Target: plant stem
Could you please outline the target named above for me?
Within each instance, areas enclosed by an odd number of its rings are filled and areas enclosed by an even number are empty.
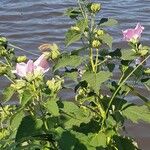
[[[93,58],[93,50],[94,49],[90,48],[90,60],[92,68],[92,71],[95,72],[95,68]]]
[[[41,55],[28,51],[23,49],[10,43],[9,42],[9,46],[10,46],[17,49],[22,51],[36,56],[40,56]]]
[[[9,76],[5,74],[4,76],[10,81],[10,82],[15,83]]]
[[[126,78],[122,81],[117,89],[112,96],[108,105],[106,112],[106,116],[103,121],[102,125],[103,125],[106,118],[111,105],[115,97],[120,89],[123,85],[134,72],[143,64],[146,60],[150,58],[150,55],[148,56],[135,68],[134,69]]]
[[[97,48],[96,51],[96,55],[95,68],[95,72],[97,72],[98,66],[98,60],[99,52],[98,54],[99,50]]]

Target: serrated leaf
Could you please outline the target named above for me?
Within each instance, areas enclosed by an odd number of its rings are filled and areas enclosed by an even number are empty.
[[[20,111],[18,112],[12,116],[11,120],[10,125],[13,130],[18,128],[21,122],[23,117],[24,117],[24,112],[22,111]]]
[[[57,101],[53,100],[48,100],[45,105],[46,109],[47,107],[48,112],[52,114],[54,116],[59,116],[60,115],[59,110],[57,103]]]
[[[65,15],[71,18],[72,19],[74,19],[78,17],[81,13],[82,12],[78,9],[74,8],[69,8],[65,11],[64,15]]]
[[[72,102],[63,102],[64,106],[62,110],[67,114],[68,114],[67,116],[68,118],[66,122],[65,123],[65,127],[67,128],[71,128],[73,126],[80,126],[81,123],[87,123],[91,120],[92,114],[90,114],[90,112],[88,110],[86,111],[85,112],[80,109],[77,105]]]
[[[16,137],[15,141],[16,139],[16,142],[18,142],[22,140],[23,138],[27,138],[35,135],[40,133],[40,130],[43,124],[42,120],[38,119],[35,119],[31,116],[25,116],[22,120],[20,125],[17,131]]]
[[[83,20],[79,20],[76,25],[78,28],[79,26],[80,31],[83,33],[86,28],[87,26],[88,28],[88,20],[86,19],[81,19]]]
[[[68,66],[73,67],[77,67],[78,66],[82,63],[83,59],[82,57],[74,55],[63,55],[62,58],[59,59],[57,63],[54,67],[54,69],[53,67],[54,71],[59,70],[57,69],[63,68]]]
[[[100,39],[111,48],[112,48],[113,38],[112,36],[107,33],[98,37],[100,38]]]
[[[112,75],[113,74],[107,71],[101,71],[97,73],[89,72],[85,72],[83,75],[82,80],[84,80],[89,83],[89,84],[93,89],[93,91],[94,89],[97,94],[99,90],[101,84],[109,79]]]
[[[8,87],[4,89],[3,94],[3,99],[5,102],[9,101],[15,92],[15,89],[12,87]]]
[[[81,35],[83,35],[79,32],[74,30],[69,30],[65,35],[65,45],[68,46],[73,43],[81,39]]]
[[[98,24],[98,25],[103,26],[113,26],[118,24],[118,21],[114,19],[108,18],[102,18]]]
[[[88,26],[88,21],[85,19],[81,19],[83,20],[79,20],[76,24],[75,26],[80,29],[78,30],[80,31],[76,30],[69,29],[65,36],[65,45],[68,46],[73,43],[81,39],[82,35],[82,34],[87,26]]]
[[[68,73],[67,71],[67,74],[66,72],[64,76],[71,79],[75,81],[77,81],[78,73],[79,72],[74,72]]]
[[[21,103],[21,107],[24,107],[28,102],[29,101],[32,99],[32,93],[31,95],[30,91],[26,90],[27,91],[24,91],[20,100]]]
[[[132,106],[128,107],[124,110],[122,112],[124,116],[128,119],[129,119],[134,123],[138,123],[140,120],[150,123],[150,112],[147,106],[143,105],[144,106]]]
[[[87,150],[85,146],[82,144],[81,144],[79,140],[75,138],[75,136],[68,131],[63,131],[65,132],[62,132],[61,136],[58,142],[58,144],[61,149],[62,150]]]
[[[123,50],[121,51],[122,55],[122,59],[125,60],[133,60],[138,57],[136,56],[134,51],[126,49],[127,50]]]
[[[106,147],[107,141],[107,137],[105,133],[101,132],[100,132],[98,133],[97,133],[93,135],[92,135],[90,143],[91,146],[96,147],[101,147],[99,146],[103,147]]]

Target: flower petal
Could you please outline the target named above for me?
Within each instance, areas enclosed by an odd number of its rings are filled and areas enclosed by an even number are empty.
[[[138,23],[135,28],[136,29],[128,29],[124,31],[122,31],[124,40],[128,41],[132,41],[130,40],[135,39],[136,40],[140,38],[142,33],[144,29],[143,25],[142,27],[140,23]]]
[[[34,65],[33,60],[29,60],[26,65],[26,74],[30,73],[34,73]]]
[[[39,67],[43,68],[44,72],[48,71],[49,69],[49,64],[47,60],[46,59],[44,54],[42,54],[34,63],[35,68]]]
[[[25,77],[26,75],[26,64],[24,63],[17,63],[16,66],[16,74],[17,74],[22,77]]]

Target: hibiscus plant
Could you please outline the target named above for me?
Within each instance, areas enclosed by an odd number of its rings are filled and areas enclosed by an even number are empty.
[[[128,49],[112,49],[113,37],[105,30],[110,26],[117,25],[117,21],[110,18],[101,18],[98,22],[97,15],[101,10],[101,4],[88,2],[88,0],[78,0],[76,7],[70,8],[64,13],[72,19],[74,25],[71,26],[65,35],[65,50],[61,50],[56,44],[44,44],[39,47],[41,54],[35,61],[29,59],[25,56],[16,56],[15,52],[18,48],[10,43],[6,38],[0,37],[0,71],[1,79],[8,79],[8,86],[3,89],[0,104],[0,149],[7,150],[90,150],[139,150],[138,145],[131,137],[125,136],[126,129],[125,124],[126,120],[130,120],[134,123],[138,123],[141,120],[150,123],[149,98],[139,92],[138,87],[141,86],[147,93],[150,92],[150,70],[148,67],[148,60],[150,56],[150,48],[141,44],[140,39],[144,28],[139,22],[134,29],[128,29],[123,31],[123,39],[128,45]],[[130,100],[135,96],[137,100],[142,100],[138,105]],[[72,49],[71,45],[77,43],[76,49]],[[70,94],[71,98],[67,99],[66,95]]]

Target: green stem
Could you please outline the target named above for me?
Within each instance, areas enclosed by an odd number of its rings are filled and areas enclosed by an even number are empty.
[[[36,56],[41,56],[39,54],[33,53],[29,51],[23,49],[10,43],[9,42],[9,46],[10,46],[17,49],[22,51]]]
[[[150,55],[148,56],[135,68],[134,69],[125,79],[121,82],[119,86],[115,92],[112,96],[108,105],[106,112],[106,117],[107,117],[108,112],[113,101],[118,92],[123,85],[128,79],[140,66],[148,59],[149,59]],[[104,121],[106,118],[104,118],[102,126],[104,123]]]
[[[95,72],[97,72],[98,66],[98,57],[99,55],[98,51],[100,50],[96,49],[96,59],[94,67],[95,65]]]
[[[93,50],[94,49],[90,48],[90,60],[92,68],[92,71],[95,72],[95,68],[93,58]]]
[[[15,83],[9,76],[5,74],[4,76],[11,82],[14,84]]]
[[[106,62],[108,59],[104,59],[104,60],[97,64],[97,66],[99,66]]]

